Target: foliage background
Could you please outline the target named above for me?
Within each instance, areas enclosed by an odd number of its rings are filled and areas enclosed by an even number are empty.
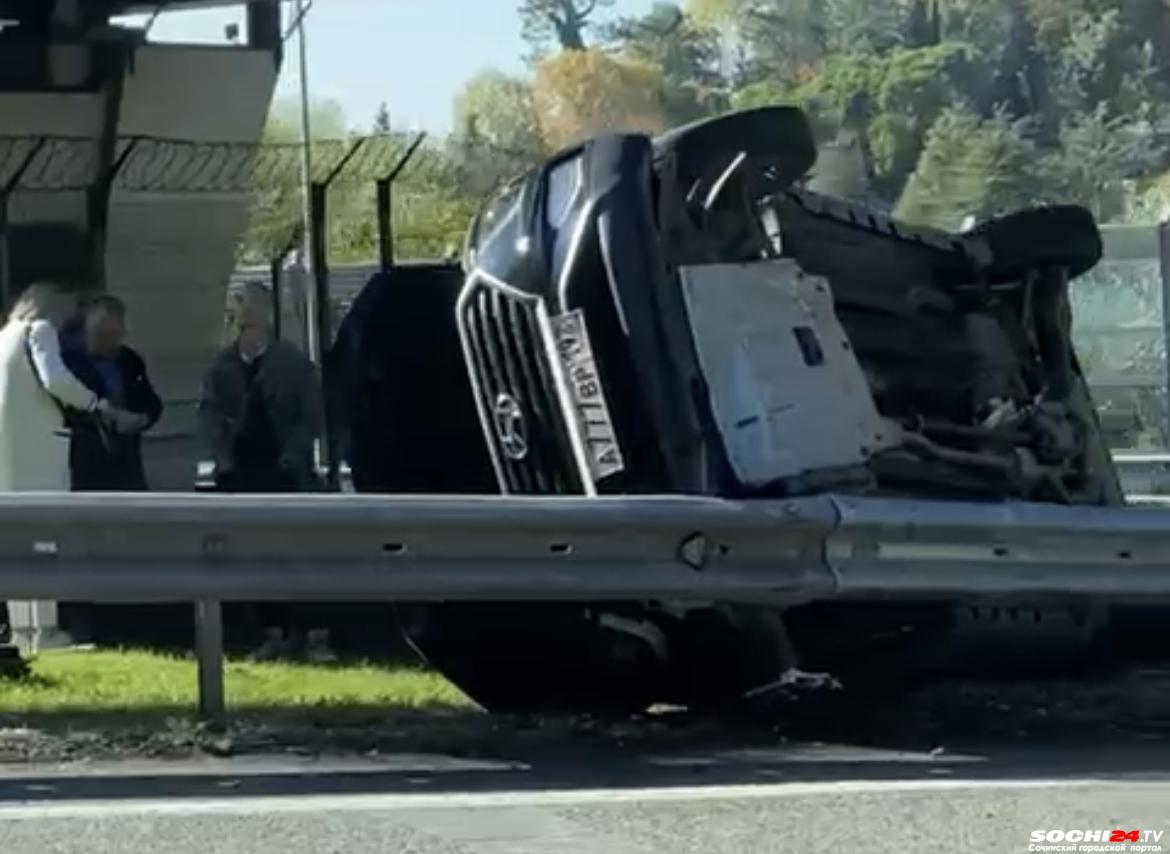
[[[394,221],[402,257],[444,257],[458,249],[468,218],[500,183],[581,137],[604,130],[654,131],[732,109],[778,103],[798,104],[808,111],[824,153],[813,180],[914,222],[952,229],[1027,205],[1055,202],[1082,203],[1105,223],[1160,222],[1170,206],[1170,7],[1164,0],[701,0],[657,4],[644,17],[620,17],[607,0],[521,0],[515,19],[529,46],[526,74],[487,70],[469,81],[452,103],[454,131],[445,139],[429,139],[395,185]],[[1104,268],[1074,286],[1081,350],[1089,370],[1146,373],[1162,359],[1160,292],[1152,267],[1132,264]],[[376,255],[372,181],[340,181],[331,195],[331,258],[336,263],[367,261]],[[299,191],[293,183],[258,190],[251,229],[241,249],[243,259],[257,263],[271,256],[298,217]],[[392,105],[355,132],[332,103],[315,103],[313,128],[323,141],[376,132],[386,145],[405,146],[410,130],[394,126]],[[273,143],[298,139],[289,105],[276,105],[265,139]]]

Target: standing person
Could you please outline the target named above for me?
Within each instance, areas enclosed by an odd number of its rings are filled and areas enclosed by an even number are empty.
[[[129,423],[129,415],[89,389],[64,365],[59,346],[59,330],[75,310],[75,299],[52,284],[34,284],[21,294],[0,331],[0,492],[61,492],[70,490],[69,436],[64,419],[68,410],[99,416],[116,429]],[[48,642],[57,630],[56,602],[15,602],[9,604],[9,625],[15,634],[25,634],[33,648]]]
[[[0,333],[0,492],[29,491],[68,491],[70,486],[68,431],[63,420],[65,411],[100,415],[107,424],[116,428],[130,425],[130,415],[87,387],[65,364],[59,346],[58,331],[73,311],[76,300],[53,285],[38,284],[30,286],[18,299]]]
[[[272,339],[272,299],[267,286],[250,282],[233,304],[235,340],[216,357],[205,378],[199,410],[202,429],[213,453],[216,486],[221,492],[270,493],[309,491],[317,486],[313,446],[323,429],[323,402],[314,364],[291,344]],[[286,635],[304,631],[306,654],[311,661],[326,662],[335,658],[328,645],[328,631],[313,626],[306,606],[264,606],[257,609],[266,631],[266,640],[255,655],[262,659],[282,656],[290,645]]]
[[[206,376],[199,408],[201,425],[213,455],[217,488],[229,492],[305,492],[315,487],[314,444],[323,430],[323,406],[315,366],[303,353],[290,344],[272,339],[272,299],[267,287],[250,282],[232,306],[236,340],[217,356]]]
[[[144,491],[148,489],[141,449],[141,434],[157,424],[164,406],[151,384],[143,357],[125,343],[127,333],[125,304],[115,295],[101,294],[86,302],[83,314],[83,336],[78,346],[63,348],[64,363],[91,391],[131,414],[112,430],[101,419],[72,412],[70,465],[73,491]]]

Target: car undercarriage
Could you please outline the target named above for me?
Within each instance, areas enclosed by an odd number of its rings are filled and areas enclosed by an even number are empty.
[[[397,395],[395,404],[354,434],[355,478],[373,491],[499,491],[508,494],[677,494],[777,498],[832,492],[945,500],[1110,505],[1124,502],[1072,344],[1068,286],[1101,258],[1101,237],[1088,211],[1060,205],[1010,213],[958,234],[901,224],[881,212],[811,192],[804,185],[817,156],[807,118],[796,108],[774,107],[735,113],[660,136],[610,135],[587,140],[512,182],[489,200],[470,228],[458,286],[450,276],[426,295],[404,275],[373,283],[408,317],[422,300],[455,324],[413,334],[410,363],[382,351],[383,374],[400,375],[428,364],[448,380],[405,392],[403,380],[366,388],[365,396]],[[1075,650],[1091,642],[1104,617],[1091,603],[995,602],[996,613],[1028,614],[1026,619],[973,620],[986,603],[937,602],[830,603],[779,611],[763,606],[573,603],[542,606],[457,604],[403,608],[404,633],[423,656],[489,709],[637,707],[656,701],[721,706],[799,683],[800,667],[858,668],[884,650],[938,644],[941,636],[1040,632]],[[391,434],[417,436],[408,460],[377,452]],[[440,438],[425,439],[436,406],[448,412]]]

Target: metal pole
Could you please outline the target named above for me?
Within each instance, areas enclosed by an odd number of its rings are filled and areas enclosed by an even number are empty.
[[[330,395],[324,369],[324,357],[333,340],[332,311],[329,282],[328,251],[328,189],[368,140],[361,138],[355,141],[322,181],[311,183],[311,218],[313,229],[310,238],[312,260],[314,308],[313,339],[310,350],[315,361],[321,369],[321,384],[323,399],[329,401]],[[336,434],[326,418],[323,439],[320,445],[318,465],[324,465],[327,470],[327,485],[332,491],[339,487],[340,460],[338,459]]]
[[[421,132],[412,142],[389,173],[377,181],[377,220],[380,267],[383,273],[389,272],[393,269],[395,261],[394,254],[392,216],[392,184],[410,162],[421,146],[426,137],[426,132]]]
[[[305,0],[297,0],[296,7],[299,56],[302,144],[302,211],[304,231],[303,264],[307,277],[311,276],[313,267],[312,254],[313,216],[311,198],[312,172],[311,131],[307,58],[307,36],[305,22],[308,6]],[[313,291],[310,287],[306,300],[309,310],[309,319],[307,334],[307,342],[311,354],[315,343],[315,336],[311,319],[314,315]]]
[[[283,293],[282,268],[286,255],[282,254],[270,260],[270,277],[273,315],[272,320],[272,334],[274,339],[278,341],[282,340],[283,310]]]
[[[310,252],[314,299],[313,328],[314,333],[309,353],[317,364],[321,364],[331,336],[331,328],[328,260],[327,256],[328,244],[327,226],[328,220],[327,204],[328,186],[325,182],[314,182],[310,188],[310,205],[312,213],[313,230],[310,236]]]
[[[108,171],[90,189],[90,213],[89,233],[91,241],[91,286],[100,291],[106,291],[106,247],[110,202],[115,183],[118,176],[136,150],[143,137],[136,136],[127,140],[120,153],[116,154]],[[117,139],[114,143],[116,152]]]
[[[299,245],[304,245],[305,237],[303,233],[303,222],[298,222],[292,227],[288,241],[270,261],[270,277],[272,284],[273,306],[273,335],[276,340],[281,340],[283,334],[284,294],[284,283],[283,268],[290,255],[294,253]]]
[[[224,646],[221,602],[211,600],[202,600],[195,603],[196,654],[198,673],[198,709],[200,717],[213,723],[222,724],[226,718],[226,709],[224,683]]]
[[[324,400],[329,400],[328,378],[324,370],[324,357],[332,337],[332,320],[327,249],[327,232],[328,214],[327,207],[328,183],[314,182],[311,187],[311,202],[314,230],[310,238],[312,249],[313,309],[311,352],[314,360],[320,368],[321,390]],[[326,418],[317,464],[327,469],[327,487],[332,491],[339,484],[339,466],[334,429]]]
[[[0,301],[0,306],[5,312],[10,306],[12,297],[11,262],[9,235],[9,202],[24,176],[47,143],[46,137],[40,137],[31,147],[15,171],[0,189]]]
[[[377,191],[377,221],[380,268],[383,273],[387,273],[391,271],[394,265],[394,254],[392,224],[392,207],[391,180],[387,178],[377,179],[376,185]]]
[[[0,193],[0,305],[6,313],[11,304],[12,293],[8,225],[9,203],[9,193]]]
[[[1163,222],[1157,226],[1159,271],[1160,275],[1161,291],[1164,361],[1163,434],[1163,447],[1170,447],[1170,222]]]

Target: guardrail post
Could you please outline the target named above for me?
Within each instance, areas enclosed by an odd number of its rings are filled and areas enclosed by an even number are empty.
[[[200,718],[216,724],[222,724],[226,719],[224,680],[224,646],[221,602],[212,600],[202,600],[195,603],[196,654],[198,674],[198,710]]]

